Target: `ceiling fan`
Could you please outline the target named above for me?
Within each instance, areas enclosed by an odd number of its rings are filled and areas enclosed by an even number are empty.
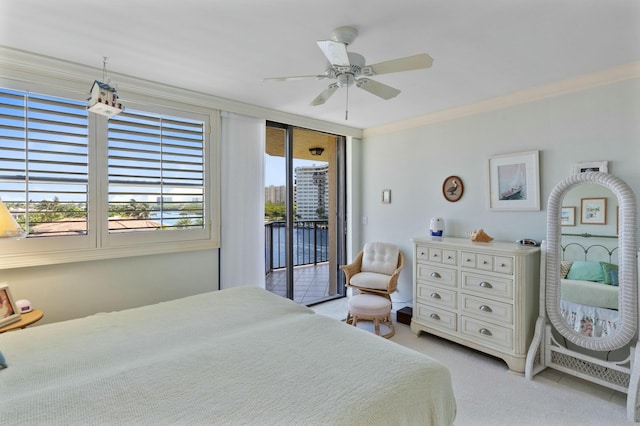
[[[386,100],[393,98],[399,94],[400,90],[378,82],[367,77],[378,75],[406,71],[428,68],[432,65],[433,59],[427,54],[420,54],[386,61],[371,65],[366,65],[365,57],[357,53],[347,51],[347,46],[354,41],[358,33],[356,29],[348,26],[333,29],[329,40],[321,40],[316,42],[329,62],[328,66],[324,73],[316,75],[307,75],[284,77],[265,78],[264,81],[284,81],[313,78],[318,79],[333,79],[337,81],[332,83],[311,102],[312,107],[323,104],[340,88],[347,87],[347,106],[348,104],[348,88],[355,85],[357,87]],[[345,120],[348,116],[348,111],[346,111]]]

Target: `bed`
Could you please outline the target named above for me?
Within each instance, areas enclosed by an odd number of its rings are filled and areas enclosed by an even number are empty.
[[[602,337],[613,335],[619,322],[619,291],[617,277],[617,269],[616,260],[617,248],[601,243],[585,244],[571,242],[562,246],[561,281],[560,285],[561,295],[561,314],[565,321],[573,330],[592,337]]]
[[[0,370],[0,424],[136,424],[186,424],[265,425],[284,424],[327,425],[420,424],[449,425],[453,423],[456,409],[449,370],[439,362],[387,340],[315,313],[310,309],[255,287],[237,287],[123,311],[97,314],[86,318],[48,324],[0,334],[0,349],[9,367]]]

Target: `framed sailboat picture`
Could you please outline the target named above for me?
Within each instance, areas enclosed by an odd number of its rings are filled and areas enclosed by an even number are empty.
[[[492,156],[489,160],[489,185],[490,189],[489,206],[490,210],[540,210],[539,171],[539,151],[531,151],[521,153]]]

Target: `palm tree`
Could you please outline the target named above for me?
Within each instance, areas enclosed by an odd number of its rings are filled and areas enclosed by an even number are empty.
[[[128,215],[136,219],[150,219],[150,208],[148,203],[144,203],[138,202],[134,199],[130,199],[126,209]]]

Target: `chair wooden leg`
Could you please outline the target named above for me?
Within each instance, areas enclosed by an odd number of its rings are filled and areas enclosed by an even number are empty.
[[[395,333],[395,328],[392,322],[391,315],[390,313],[386,318],[386,325],[389,327],[390,331],[383,337],[388,338],[389,338],[393,336]]]

